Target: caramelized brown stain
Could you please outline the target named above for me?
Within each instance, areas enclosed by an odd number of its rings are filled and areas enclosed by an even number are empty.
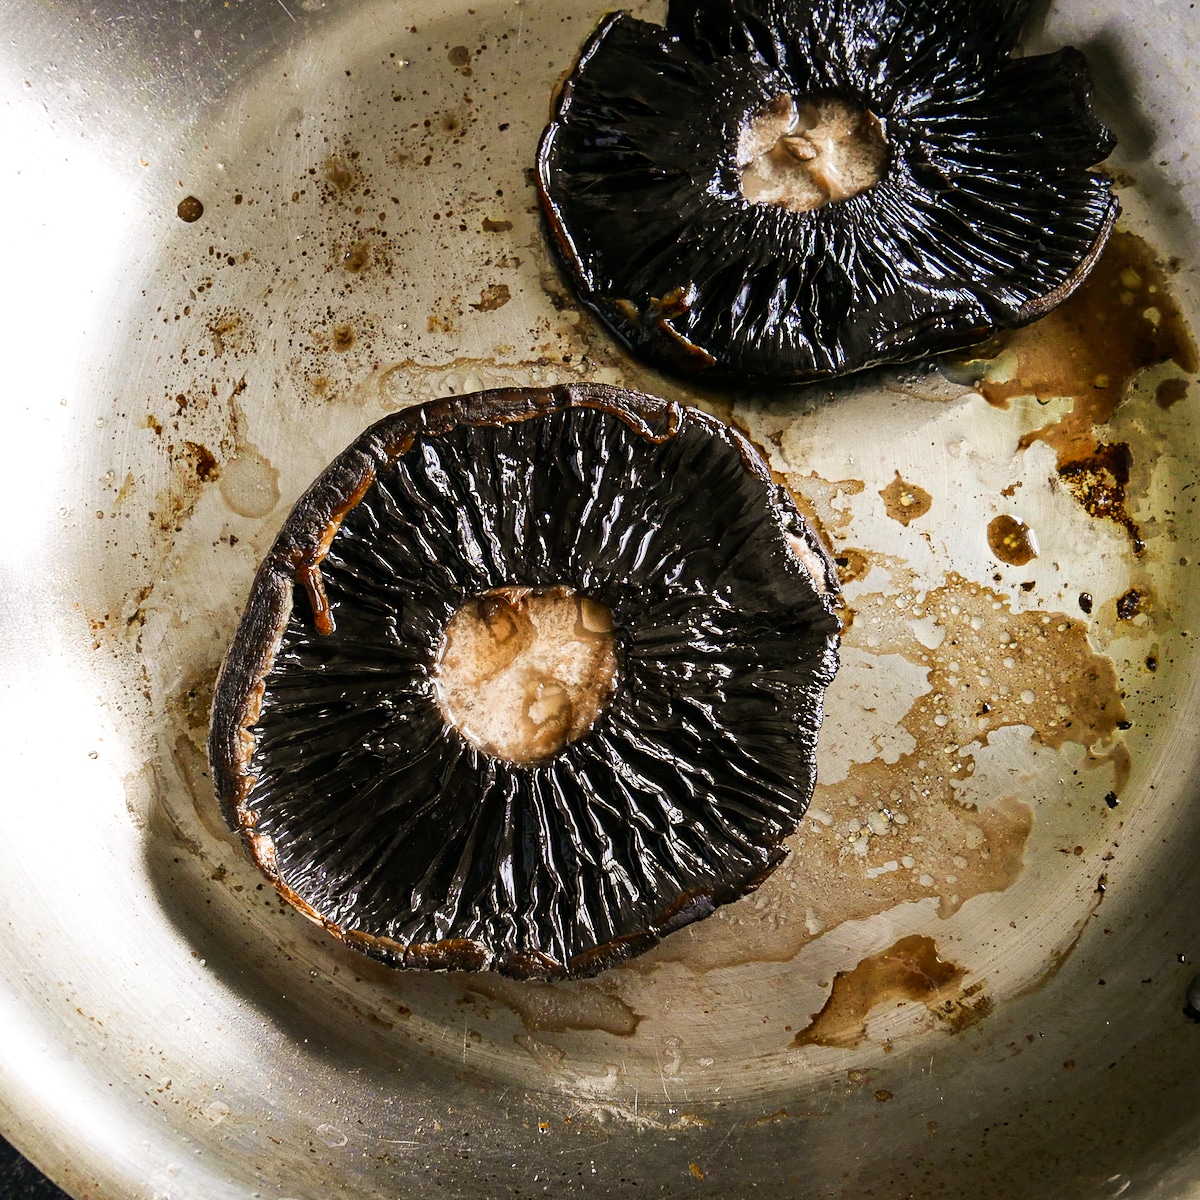
[[[812,1045],[849,1049],[860,1045],[867,1037],[866,1019],[875,1007],[889,1002],[920,1001],[934,1013],[941,1004],[952,1002],[966,971],[957,965],[940,959],[934,939],[921,935],[909,935],[883,951],[866,957],[850,970],[837,972],[830,995],[824,1006],[792,1040],[793,1047]]]
[[[212,344],[214,358],[220,358],[228,354],[232,357],[239,357],[253,352],[256,347],[256,341],[249,321],[245,314],[236,310],[225,310],[218,313],[207,323],[206,327]]]
[[[502,219],[494,220],[484,216],[481,227],[484,232],[507,232],[513,228],[513,221],[506,219]]]
[[[936,1003],[931,1010],[938,1022],[952,1033],[960,1033],[982,1020],[994,1010],[994,1000],[984,991],[985,981],[981,980],[966,988],[958,995]]]
[[[354,328],[348,324],[339,324],[332,329],[331,345],[334,352],[344,354],[352,348],[356,340],[356,334]]]
[[[502,1004],[515,1014],[529,1033],[558,1033],[570,1031],[598,1031],[621,1037],[633,1037],[643,1017],[618,996],[599,985],[590,983],[527,983],[489,974],[476,976],[466,985],[468,1001],[472,993]]]
[[[1140,530],[1127,511],[1127,493],[1133,454],[1126,442],[1098,443],[1095,453],[1060,464],[1058,470],[1059,477],[1066,488],[1089,515],[1099,519],[1108,519],[1125,528],[1130,537],[1134,551],[1139,557],[1146,548]]]
[[[1085,623],[1057,613],[1013,612],[1001,594],[951,574],[943,586],[924,593],[916,580],[899,594],[872,593],[855,599],[856,617],[842,644],[874,654],[900,654],[927,671],[928,693],[919,697],[899,723],[915,747],[889,763],[882,757],[852,764],[845,780],[818,784],[806,820],[790,840],[791,857],[750,896],[648,952],[647,964],[675,959],[701,971],[752,961],[787,961],[826,929],[886,912],[899,904],[935,898],[940,916],[951,916],[969,897],[1006,890],[1020,875],[1034,816],[1019,786],[983,805],[972,791],[976,747],[1007,726],[1029,726],[1035,743],[1059,750],[1069,741],[1090,749],[1122,778],[1124,710],[1114,664],[1091,648]],[[935,650],[918,640],[913,622],[933,618],[944,637]]]
[[[1111,445],[1098,438],[1094,427],[1108,424],[1136,374],[1145,369],[1171,360],[1184,372],[1194,373],[1198,366],[1196,347],[1180,309],[1169,292],[1166,269],[1143,239],[1127,231],[1114,234],[1092,273],[1071,297],[1047,316],[1029,326],[998,336],[988,350],[994,357],[1006,352],[1016,357],[1016,368],[1004,383],[984,378],[978,389],[990,403],[1004,405],[1014,397],[1032,395],[1045,402],[1061,396],[1074,398],[1072,410],[1060,419],[1021,437],[1020,449],[1042,440],[1056,451],[1059,474],[1077,500],[1094,516],[1115,520],[1129,531],[1137,548],[1141,540],[1125,509],[1129,448]],[[1178,382],[1170,383],[1163,395],[1172,403],[1182,396]]]
[[[897,470],[894,480],[879,493],[884,502],[887,513],[893,519],[906,526],[911,522],[929,512],[932,506],[932,498],[929,493],[917,485],[905,482]]]
[[[1032,530],[1018,518],[1006,514],[995,517],[987,527],[988,543],[992,551],[1001,561],[1013,565],[1025,565],[1037,556],[1036,542]]]
[[[508,303],[511,298],[511,292],[507,284],[499,283],[492,283],[483,288],[479,302],[470,304],[470,307],[476,311],[487,312],[493,311]]]
[[[185,441],[183,445],[182,461],[186,462],[194,473],[196,478],[202,483],[214,482],[220,475],[220,466],[214,454],[205,446],[195,442]]]

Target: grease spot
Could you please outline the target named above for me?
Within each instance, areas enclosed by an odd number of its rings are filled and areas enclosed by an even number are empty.
[[[324,179],[333,185],[339,193],[349,192],[356,184],[356,176],[349,166],[335,156],[330,156],[325,162]]]
[[[245,444],[239,448],[233,458],[227,461],[220,477],[219,488],[223,501],[234,512],[247,518],[260,518],[269,514],[279,502],[279,473],[255,447]]]
[[[887,513],[893,519],[906,526],[916,519],[928,513],[932,505],[932,496],[918,485],[907,483],[896,471],[894,481],[879,493],[884,502]]]
[[[965,973],[958,965],[940,959],[934,939],[921,935],[912,935],[901,939],[888,949],[864,958],[851,970],[837,972],[826,1004],[792,1040],[793,1047],[816,1046],[854,1048],[867,1039],[867,1016],[874,1007],[889,1001],[919,1001],[932,1011],[941,1003],[952,1000]]]
[[[939,917],[951,916],[969,897],[1006,890],[1020,876],[1034,815],[1020,779],[992,783],[985,802],[975,772],[982,748],[992,746],[989,761],[1015,756],[1026,763],[1038,745],[1059,750],[1069,741],[1087,748],[1095,767],[1112,769],[1119,790],[1128,751],[1118,733],[1128,726],[1113,661],[1091,649],[1085,620],[1035,610],[1013,613],[1003,595],[952,574],[943,586],[926,592],[916,583],[898,593],[870,593],[855,599],[855,621],[843,641],[847,656],[903,655],[926,680],[885,744],[873,738],[852,756],[844,778],[818,782],[807,818],[789,844],[793,854],[753,894],[703,923],[686,939],[667,939],[645,956],[646,965],[675,959],[701,971],[755,961],[787,961],[828,928],[882,913],[902,903],[936,898]]]
[[[1038,546],[1036,536],[1031,528],[1018,518],[1006,514],[998,516],[991,521],[987,528],[988,543],[992,551],[1001,561],[1013,565],[1025,565],[1038,555]]]
[[[177,207],[177,216],[186,223],[192,223],[196,221],[203,215],[204,209],[202,202],[195,196],[189,195],[180,201]]]
[[[358,242],[343,253],[341,262],[342,268],[351,274],[358,274],[370,264],[370,249],[367,242]]]

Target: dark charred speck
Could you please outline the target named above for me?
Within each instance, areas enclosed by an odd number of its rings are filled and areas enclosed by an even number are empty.
[[[754,888],[777,865],[811,795],[823,693],[836,668],[835,570],[816,538],[749,442],[717,420],[675,404],[595,384],[474,394],[402,411],[374,425],[332,463],[297,504],[261,567],[216,687],[209,748],[217,792],[227,818],[285,900],[349,945],[395,966],[497,970],[525,978],[594,975]],[[562,673],[514,674],[496,691],[474,690],[474,678],[498,679],[543,626],[573,650]],[[492,721],[478,706],[506,702],[512,696],[516,720]]]
[[[1115,601],[1117,617],[1121,620],[1131,620],[1143,611],[1144,596],[1135,588],[1130,588]]]
[[[669,368],[736,380],[807,381],[959,349],[1048,312],[1078,286],[1099,254],[1119,211],[1110,180],[1090,169],[1110,153],[1114,139],[1093,113],[1087,64],[1077,50],[1013,57],[1030,0],[985,0],[975,5],[884,0],[670,0],[664,27],[619,12],[603,19],[562,89],[538,152],[539,197],[562,262],[583,300],[630,348]]]

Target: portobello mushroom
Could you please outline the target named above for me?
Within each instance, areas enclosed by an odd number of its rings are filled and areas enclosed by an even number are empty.
[[[957,349],[1037,318],[1067,297],[1090,271],[1119,212],[1109,180],[1090,169],[1109,154],[1115,141],[1093,111],[1087,63],[1075,48],[1025,58],[1013,55],[1030,0],[670,0],[665,28],[617,12],[603,19],[562,88],[537,155],[540,200],[564,268],[581,298],[628,347],[666,368],[737,381],[805,382]]]
[[[209,752],[219,801],[258,865],[293,906],[347,944],[394,966],[498,970],[523,979],[594,975],[754,888],[776,865],[811,796],[823,693],[836,670],[836,577],[820,542],[749,442],[714,418],[677,404],[596,384],[484,392],[403,410],[373,425],[335,460],[297,503],[260,568],[214,694]]]

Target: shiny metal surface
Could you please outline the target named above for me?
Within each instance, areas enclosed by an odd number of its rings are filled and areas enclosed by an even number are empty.
[[[786,395],[722,397],[689,390],[633,364],[571,303],[546,256],[526,174],[551,91],[603,6],[302,0],[126,6],[9,2],[0,62],[7,280],[2,299],[8,380],[0,487],[8,517],[0,577],[0,729],[7,771],[0,817],[0,1126],[73,1195],[170,1198],[569,1195],[1200,1196],[1200,1028],[1182,1011],[1200,963],[1197,754],[1197,388],[1178,399],[1178,365],[1143,372],[1099,438],[1131,447],[1127,513],[1148,544],[1140,558],[1121,523],[1088,515],[1058,471],[1052,442],[1019,439],[1064,416],[1072,400],[1015,395],[1004,407],[925,371],[873,374],[828,407]],[[617,382],[705,404],[745,426],[845,553],[852,624],[822,740],[823,785],[789,862],[758,895],[598,980],[562,986],[389,973],[339,947],[276,901],[218,820],[202,753],[211,683],[258,559],[303,486],[368,422],[405,402],[487,386],[583,378]],[[1039,10],[1031,43],[1081,45],[1095,64],[1103,113],[1119,132],[1125,226],[1177,266],[1160,280],[1195,326],[1199,25],[1183,0],[1128,10],[1114,1]],[[1008,513],[1036,531],[1038,557],[1009,567],[988,548],[987,525]],[[1142,268],[1126,288],[1166,320]],[[1131,727],[1110,728],[1096,698],[1123,705]],[[193,224],[176,215],[187,195],[204,203]],[[994,720],[975,706],[995,691]]]

